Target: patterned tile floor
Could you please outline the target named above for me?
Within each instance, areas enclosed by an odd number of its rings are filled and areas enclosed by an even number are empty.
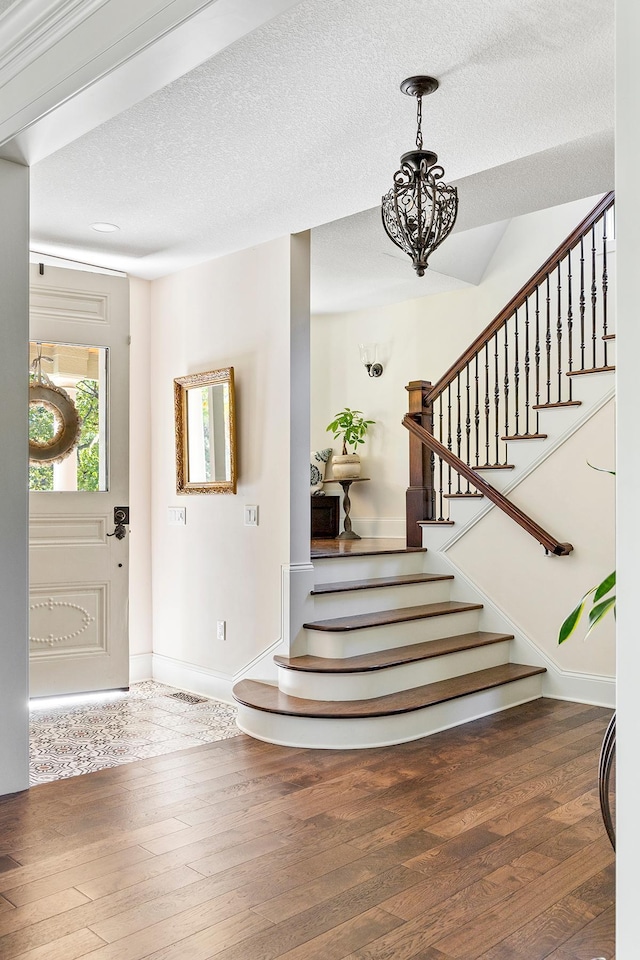
[[[236,736],[240,733],[235,723],[236,711],[234,707],[221,701],[199,698],[199,703],[189,703],[171,696],[181,692],[154,680],[133,684],[128,692],[115,692],[98,697],[91,695],[85,700],[78,698],[65,698],[65,704],[58,706],[54,701],[32,702],[30,717],[30,781],[32,785],[87,773],[140,759],[150,758],[186,748]]]

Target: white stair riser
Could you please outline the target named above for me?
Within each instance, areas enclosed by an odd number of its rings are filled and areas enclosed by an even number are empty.
[[[471,521],[479,512],[486,507],[486,501],[484,497],[482,498],[458,499],[452,499],[448,501],[449,505],[449,519],[455,523],[465,525]]]
[[[340,701],[373,699],[400,691],[500,665],[509,662],[509,641],[505,641],[416,662],[375,671],[347,674],[312,673],[280,668],[277,682],[281,691],[295,697],[313,700]]]
[[[314,573],[314,579],[316,583],[323,583],[347,580],[355,580],[423,572],[424,566],[424,552],[419,551],[412,553],[373,555],[319,559],[313,559]]]
[[[368,613],[391,609],[445,601],[449,599],[452,580],[443,580],[429,583],[423,583],[381,588],[369,589],[322,595],[314,595],[315,619],[325,619],[353,615],[354,611],[358,613]]]
[[[308,655],[332,658],[344,658],[426,641],[471,632],[478,629],[479,610],[469,611],[388,625],[337,632],[306,630],[307,650]]]
[[[240,729],[252,737],[280,745],[321,749],[346,749],[371,748],[414,740],[541,697],[541,676],[537,675],[408,713],[382,717],[359,719],[326,719],[302,718],[268,713],[239,705],[237,724]]]

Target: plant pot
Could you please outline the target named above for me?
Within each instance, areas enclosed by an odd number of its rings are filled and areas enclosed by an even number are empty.
[[[345,455],[333,455],[332,460],[333,478],[337,480],[351,479],[355,479],[360,476],[361,468],[361,463],[359,455],[355,454],[349,454]]]

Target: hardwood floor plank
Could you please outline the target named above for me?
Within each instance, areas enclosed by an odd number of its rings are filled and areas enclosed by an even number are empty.
[[[51,918],[68,912],[79,906],[88,902],[88,898],[75,889],[70,888],[20,907],[14,907],[10,912],[6,912],[0,915],[0,937],[29,926],[35,925]]]
[[[242,736],[44,786],[0,801],[0,955],[5,960],[283,960],[509,960],[585,960],[612,953],[613,863],[594,794],[600,739],[611,713],[606,709],[542,699],[418,741],[367,751],[313,751],[261,743]]]
[[[402,922],[378,908],[373,908],[336,926],[293,949],[277,955],[279,960],[327,960],[327,957],[342,957],[346,951],[353,951],[391,930],[395,928]]]
[[[103,941],[96,935],[90,931],[85,929],[20,954],[20,960],[76,960],[93,952],[103,945]]]
[[[185,866],[162,876],[115,893],[96,901],[86,900],[77,906],[69,905],[69,908],[39,922],[31,922],[24,916],[12,934],[8,932],[0,939],[0,956],[18,954],[24,949],[44,944],[72,933],[84,927],[94,927],[105,919],[117,916],[128,910],[137,914],[144,913],[144,904],[156,903],[169,893],[175,897],[175,892],[190,884],[194,884],[201,880],[201,876]],[[35,904],[15,909],[17,913],[28,911],[44,901],[37,901]],[[109,941],[109,937],[103,936],[102,940]]]
[[[222,902],[214,901],[160,923],[146,928],[138,933],[116,941],[92,952],[91,960],[142,960],[146,958],[161,960],[203,960],[231,945],[240,943],[266,928],[274,926],[270,922],[249,911],[236,912],[226,915],[231,908]]]
[[[74,867],[95,859],[151,841],[158,837],[166,837],[185,830],[187,825],[174,818],[162,820],[139,829],[121,832],[117,837],[91,842],[60,837],[53,843],[43,846],[40,857],[35,855],[22,862],[19,870],[7,877],[0,877],[0,888],[6,883],[17,885]]]
[[[548,955],[548,960],[580,960],[584,957],[595,957],[602,956],[610,960],[615,960],[614,954],[615,948],[615,910],[613,906],[599,914],[599,915],[563,944],[561,950],[564,954],[561,959],[561,953],[556,951]]]
[[[47,877],[4,890],[4,896],[17,907],[73,887],[79,890],[84,881],[90,881],[111,873],[119,868],[126,867],[143,861],[152,859],[152,855],[141,847],[134,846],[118,853],[92,860],[79,866],[55,873]]]
[[[201,875],[209,875],[254,858],[282,847],[285,842],[274,836],[266,836],[236,844],[228,837],[212,839],[153,858],[137,866],[111,873],[81,884],[77,888],[91,899],[99,899],[117,890],[140,882],[186,864],[193,870]],[[200,860],[196,860],[196,856],[217,847],[219,852]]]
[[[504,938],[504,934],[512,932],[550,908],[555,902],[571,893],[582,882],[601,870],[611,862],[613,855],[607,839],[601,838],[549,871],[537,882],[533,882],[501,904],[481,914],[472,923],[468,923],[455,933],[436,943],[437,948],[454,958],[464,957],[470,954],[479,956]]]
[[[599,913],[586,903],[573,896],[569,896],[562,899],[524,926],[482,955],[478,960],[515,960],[522,957],[528,960],[544,960],[548,954],[584,927],[591,920]]]
[[[417,878],[404,868],[398,867],[361,884],[352,890],[348,898],[338,896],[324,903],[320,911],[314,907],[293,917],[265,932],[247,940],[239,947],[233,947],[216,954],[216,960],[274,960],[289,951],[378,906],[388,897],[414,883]],[[175,960],[168,957],[161,960]]]

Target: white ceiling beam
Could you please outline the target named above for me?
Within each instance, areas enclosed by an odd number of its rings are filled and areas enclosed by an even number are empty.
[[[24,0],[0,17],[0,93],[2,104],[0,119],[0,157],[32,165],[167,85],[301,0],[94,0]]]

